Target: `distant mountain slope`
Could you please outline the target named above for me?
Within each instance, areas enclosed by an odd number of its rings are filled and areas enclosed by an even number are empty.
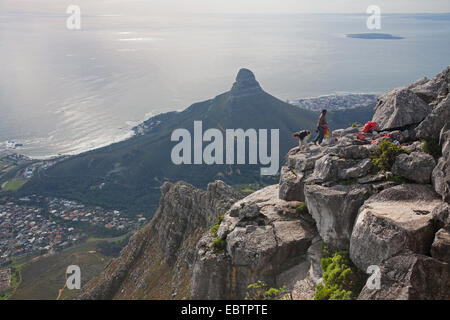
[[[125,210],[131,213],[143,213],[149,216],[156,210],[160,195],[159,188],[164,181],[176,181],[183,180],[203,189],[208,183],[219,178],[230,185],[259,182],[272,183],[277,182],[278,177],[261,179],[259,165],[234,166],[230,165],[185,165],[177,166],[173,164],[170,157],[172,148],[177,143],[171,142],[170,137],[173,131],[178,128],[184,128],[193,133],[193,122],[200,119],[203,123],[203,132],[209,128],[228,129],[280,129],[280,159],[284,156],[289,149],[296,145],[297,141],[292,137],[292,133],[301,129],[315,129],[318,114],[286,103],[263,91],[252,72],[246,69],[241,69],[231,90],[212,99],[194,104],[182,112],[173,112],[153,117],[136,128],[137,135],[131,139],[72,157],[45,171],[41,171],[21,189],[21,193],[36,193],[80,200],[84,203]],[[373,112],[372,107],[364,109],[330,112],[329,123],[332,129],[343,128],[355,121],[361,122],[371,119]]]

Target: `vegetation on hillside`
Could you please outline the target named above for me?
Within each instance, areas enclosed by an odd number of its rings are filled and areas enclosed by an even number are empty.
[[[390,171],[394,163],[397,156],[403,153],[410,154],[400,146],[398,146],[391,142],[383,139],[379,144],[376,150],[371,154],[372,163],[380,170],[386,171]]]
[[[288,290],[287,292],[286,286],[279,288],[271,288],[263,281],[260,280],[255,283],[248,285],[245,300],[279,300],[285,298],[288,294]]]
[[[296,209],[296,213],[299,214],[306,214],[308,213],[308,209],[306,203],[301,203]]]
[[[337,250],[328,245],[323,245],[322,250],[321,266],[323,271],[323,283],[317,285],[314,300],[348,300],[355,299],[361,290],[363,285],[363,276],[352,263],[349,258],[348,252]]]

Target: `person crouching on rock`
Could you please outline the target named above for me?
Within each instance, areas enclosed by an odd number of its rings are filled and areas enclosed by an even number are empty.
[[[311,135],[310,131],[308,130],[302,130],[304,131],[296,132],[294,135],[294,137],[299,139],[299,150],[302,151],[307,147],[307,142]]]
[[[323,109],[319,118],[316,130],[318,133],[316,137],[312,143],[316,145],[317,145],[318,142],[319,146],[322,142],[324,138],[325,132],[326,127],[327,129],[327,125],[326,116],[327,110]]]

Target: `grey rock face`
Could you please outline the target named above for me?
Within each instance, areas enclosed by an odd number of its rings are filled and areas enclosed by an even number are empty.
[[[338,181],[338,175],[340,164],[340,160],[338,156],[327,155],[316,161],[315,169],[311,178],[318,182],[333,181]]]
[[[443,202],[438,206],[434,209],[432,213],[433,217],[440,227],[450,224],[450,207],[448,203]]]
[[[448,264],[426,256],[406,252],[390,258],[381,265],[381,289],[371,289],[366,285],[363,289],[358,298],[360,300],[446,300],[450,298],[450,281],[449,276],[450,272],[450,268]]]
[[[434,241],[431,248],[431,253],[432,257],[433,257],[444,262],[450,263],[450,226],[445,227],[447,228],[442,228],[436,233]]]
[[[369,157],[370,153],[368,146],[356,145],[339,145],[337,146],[329,148],[326,152],[329,153],[327,154],[338,156],[339,158],[350,159],[364,159]]]
[[[288,201],[304,201],[304,191],[305,172],[298,172],[297,173],[288,167],[284,166],[281,170],[280,177],[280,181],[279,198]]]
[[[450,124],[447,124],[442,130],[440,136],[440,141],[442,148],[442,156],[439,160],[437,165],[433,171],[432,176],[432,182],[435,189],[437,193],[441,195],[443,200],[450,203]]]
[[[231,99],[233,99],[255,95],[263,93],[263,91],[256,79],[252,71],[245,69],[241,69],[238,73],[236,80],[231,90]]]
[[[280,177],[279,199],[290,201],[304,201],[304,185],[306,180],[312,173],[315,166],[316,160],[320,159],[323,155],[319,147],[311,147],[307,151],[300,153],[288,155],[287,161],[286,165],[282,167]]]
[[[354,226],[350,242],[350,259],[362,270],[366,270],[369,265],[381,265],[383,261],[398,254],[405,249],[421,254],[428,254],[434,235],[434,227],[432,211],[442,203],[429,185],[399,185],[385,190],[369,198],[361,208]]]
[[[377,122],[377,126],[379,131],[387,130],[391,130],[405,127],[406,126],[420,123],[431,112],[432,108],[409,89],[405,88],[398,88],[384,95],[379,98],[376,106],[373,121]]]
[[[198,189],[184,182],[174,184],[166,183],[161,187],[162,195],[159,209],[150,223],[131,237],[129,243],[121,252],[120,256],[109,264],[100,276],[84,287],[79,299],[134,299],[155,296],[154,288],[145,288],[148,280],[160,275],[159,271],[167,268],[167,272],[172,272],[172,279],[164,284],[164,288],[159,288],[164,292],[172,290],[172,298],[177,298],[176,293],[182,279],[191,275],[196,251],[197,233],[201,232],[213,224],[217,217],[226,212],[232,204],[242,197],[230,187],[221,181],[217,181],[209,184],[206,191]]]
[[[417,138],[424,139],[428,139],[438,137],[442,129],[446,124],[450,122],[450,94],[438,105],[432,111],[419,125],[415,130]]]
[[[437,105],[448,95],[450,86],[450,67],[447,67],[444,71],[440,73],[435,77],[433,79],[429,80],[425,78],[418,81],[412,84],[408,88],[410,89],[418,96],[424,101],[429,104]]]
[[[305,188],[305,196],[307,205],[310,212],[316,223],[319,234],[325,243],[331,244],[336,247],[342,249],[348,249],[353,225],[359,209],[366,199],[370,197],[374,192],[373,188],[369,186],[340,186],[340,185],[328,188],[316,185],[307,185]]]
[[[431,182],[431,175],[436,165],[434,158],[430,155],[422,152],[414,152],[409,155],[405,154],[398,155],[396,159],[394,164],[392,168],[392,173],[399,175],[409,180],[414,181],[418,183],[422,183],[426,184]]]
[[[367,175],[373,167],[373,165],[371,159],[367,158],[358,162],[355,166],[348,168],[340,170],[338,174],[339,178],[339,179],[344,180],[354,179],[362,177]],[[431,175],[431,170],[430,172],[430,177]]]
[[[217,217],[224,214],[233,203],[242,197],[232,188],[221,181],[217,181],[208,185],[207,192],[197,189],[186,183],[182,182],[175,184],[167,184],[163,185],[162,189],[167,191],[163,193],[158,211],[155,215],[155,220],[160,221],[155,225],[155,229],[158,234],[161,247],[167,258],[169,264],[176,260],[178,251],[183,242],[190,236],[200,227],[206,228],[214,224]]]
[[[309,268],[306,258],[307,251],[317,233],[313,225],[311,217],[307,214],[301,215],[295,211],[300,202],[287,202],[278,198],[279,187],[275,185],[258,191],[233,205],[221,223],[218,234],[226,241],[226,249],[222,254],[214,253],[211,244],[212,239],[209,234],[205,235],[200,248],[194,270],[192,286],[192,297],[198,299],[241,299],[245,297],[248,285],[259,280],[265,281],[272,286],[280,287],[286,285],[291,288],[299,278],[305,278]],[[221,263],[229,268],[223,273],[231,275],[224,285],[223,278],[216,279],[214,266]],[[245,207],[258,208],[258,214],[247,215],[239,213],[242,211],[246,212]],[[219,291],[218,287],[226,288],[227,292]],[[203,288],[197,292],[195,288]],[[216,258],[216,263],[212,262]]]

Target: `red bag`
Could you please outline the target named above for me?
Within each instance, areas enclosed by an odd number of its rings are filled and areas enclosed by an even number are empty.
[[[368,133],[372,131],[376,131],[377,127],[377,126],[376,122],[370,121],[371,122],[367,122],[364,127],[363,130],[364,133]]]
[[[359,133],[357,135],[357,139],[364,141],[366,140],[366,138],[363,134]]]

